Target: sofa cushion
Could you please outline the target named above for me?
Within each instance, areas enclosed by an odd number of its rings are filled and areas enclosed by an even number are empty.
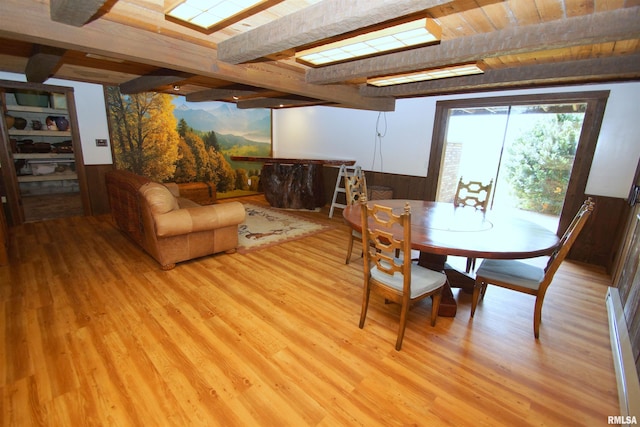
[[[147,202],[153,215],[160,215],[175,210],[179,208],[176,197],[172,194],[168,188],[161,184],[153,182],[141,185],[140,192]]]
[[[177,198],[181,198],[180,189],[177,183],[173,182],[167,182],[162,184]]]
[[[177,197],[177,201],[180,209],[196,207],[202,206],[201,205],[189,199],[181,197]]]
[[[244,221],[246,212],[243,205],[239,202],[228,202],[223,204],[200,206],[189,208],[180,209],[160,215],[154,217],[156,228],[157,237],[166,237],[186,234],[194,232],[204,231],[232,226],[236,226]]]

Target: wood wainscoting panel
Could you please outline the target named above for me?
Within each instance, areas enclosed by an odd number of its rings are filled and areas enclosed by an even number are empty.
[[[585,227],[576,241],[568,257],[570,259],[595,265],[604,266],[609,274],[613,273],[617,254],[621,249],[629,211],[629,206],[624,199],[601,196],[591,196],[596,203],[596,207]]]
[[[102,164],[100,165],[85,165],[85,170],[89,195],[92,211],[94,215],[102,215],[110,212],[110,210],[105,181],[105,173],[115,168],[113,164]]]
[[[366,170],[362,169],[367,182],[367,186],[380,186],[387,187],[393,190],[393,198],[398,199],[426,200],[426,178],[417,176],[406,175],[386,173]],[[325,200],[330,205],[332,199],[337,177],[339,171],[339,167],[325,167],[324,172]]]

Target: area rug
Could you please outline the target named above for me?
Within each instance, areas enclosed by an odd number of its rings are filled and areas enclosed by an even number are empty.
[[[248,203],[243,203],[246,211],[246,219],[239,227],[239,242],[238,253],[245,253],[309,236],[313,234],[331,229],[334,227],[314,222],[287,212],[271,208]]]

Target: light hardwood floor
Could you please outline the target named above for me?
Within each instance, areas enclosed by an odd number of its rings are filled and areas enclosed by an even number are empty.
[[[436,327],[429,326],[430,299],[412,308],[402,350],[394,351],[399,309],[373,296],[364,330],[358,328],[361,301],[362,267],[356,246],[352,263],[344,265],[348,232],[339,213],[330,221],[326,211],[300,214],[333,224],[332,230],[248,254],[218,255],[180,264],[174,270],[166,271],[112,227],[109,217],[77,217],[25,224],[12,230],[10,265],[0,267],[0,425],[7,426],[269,426],[434,425],[475,426],[594,426],[607,424],[607,415],[619,415],[604,296],[610,280],[601,270],[569,262],[564,263],[546,297],[540,340],[534,340],[532,328],[533,297],[490,287],[473,320],[469,321],[470,295],[458,293],[459,308],[457,318],[439,318]]]

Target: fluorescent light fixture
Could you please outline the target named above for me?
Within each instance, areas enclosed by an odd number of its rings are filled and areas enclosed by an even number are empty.
[[[453,77],[485,73],[480,63],[476,64],[466,64],[427,70],[410,73],[371,78],[367,79],[367,84],[379,87],[408,83]]]
[[[283,0],[179,0],[178,2],[172,1],[165,15],[169,18],[177,22],[182,22],[190,24],[203,30],[210,30],[213,28],[221,28],[223,23],[228,25],[239,20],[256,13]]]
[[[296,53],[296,60],[312,66],[320,66],[404,49],[433,43],[440,40],[441,32],[440,26],[428,17],[419,19],[372,31],[304,50]]]

